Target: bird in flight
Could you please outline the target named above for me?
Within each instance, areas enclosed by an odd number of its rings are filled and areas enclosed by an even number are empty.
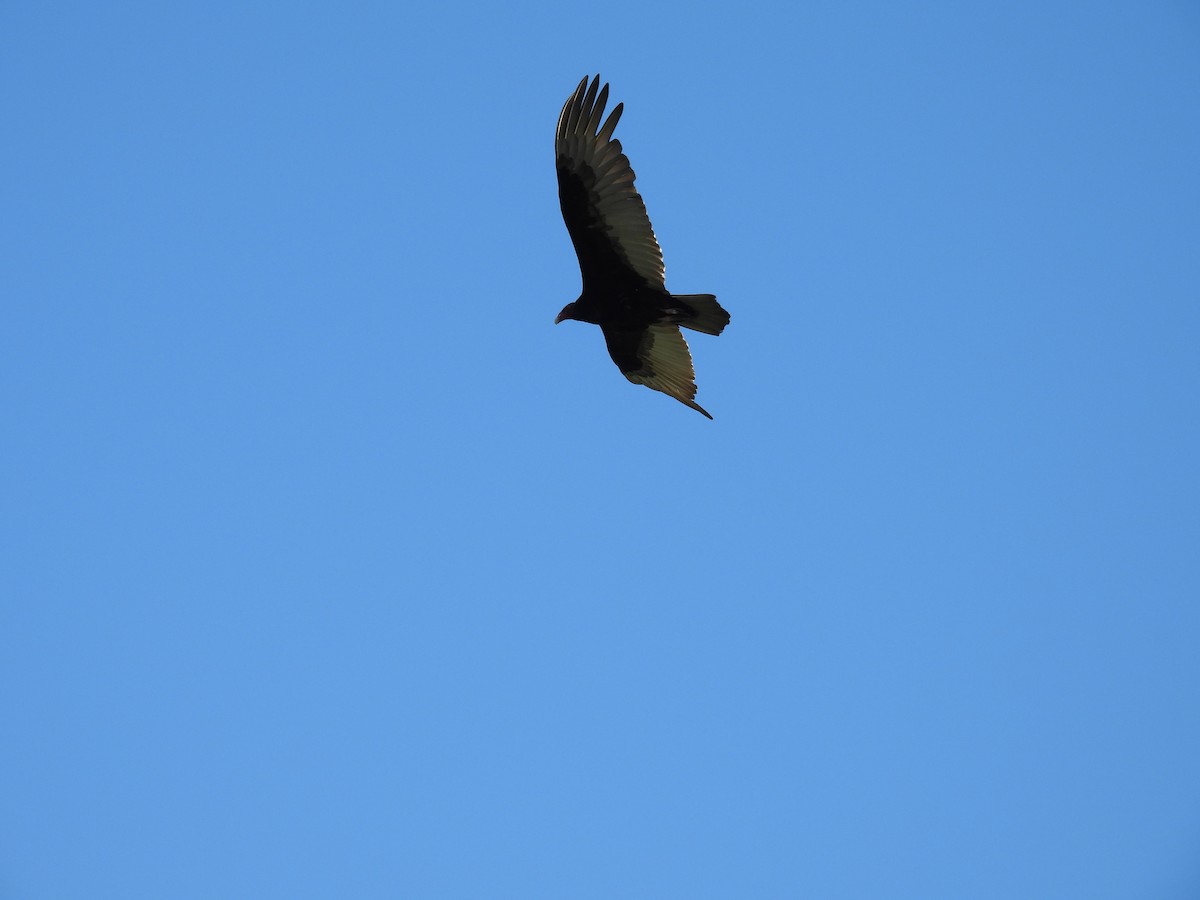
[[[591,82],[585,76],[562,109],[556,131],[555,149],[561,211],[578,257],[582,278],[582,294],[560,311],[554,323],[572,319],[600,325],[612,360],[629,381],[667,394],[712,420],[712,416],[695,402],[696,388],[692,358],[679,326],[718,336],[731,319],[712,294],[671,294],[665,289],[663,257],[643,202],[634,185],[635,175],[620,144],[612,135],[624,107],[619,103],[601,124],[610,89],[606,83],[600,91],[598,74]]]

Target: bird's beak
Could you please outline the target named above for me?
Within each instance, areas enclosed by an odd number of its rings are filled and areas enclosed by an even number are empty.
[[[562,322],[564,318],[562,314],[560,313],[561,314],[557,315],[554,321],[554,324],[558,324]]]

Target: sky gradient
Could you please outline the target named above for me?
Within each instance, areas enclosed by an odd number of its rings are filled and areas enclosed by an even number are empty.
[[[0,898],[535,898],[1193,898],[1200,890],[1200,11],[1194,3],[828,4],[255,4],[6,4],[0,11],[0,296],[0,721]],[[552,137],[559,110],[581,77],[599,72],[626,109],[618,129],[664,253],[670,290],[715,293],[733,318],[723,336],[690,335],[704,417],[619,375],[595,327],[552,319],[579,291],[579,270],[557,206]]]

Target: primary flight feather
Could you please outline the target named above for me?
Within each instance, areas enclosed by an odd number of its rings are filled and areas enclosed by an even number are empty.
[[[711,415],[695,402],[696,386],[691,356],[679,326],[718,336],[731,319],[712,294],[672,295],[665,289],[663,257],[641,197],[634,187],[635,176],[619,142],[611,137],[624,107],[619,103],[605,120],[603,116],[610,88],[597,77],[590,81],[585,77],[564,106],[557,125],[555,147],[560,206],[579,260],[583,286],[580,297],[563,308],[554,322],[572,319],[600,325],[611,357],[628,380],[667,394],[711,419]]]

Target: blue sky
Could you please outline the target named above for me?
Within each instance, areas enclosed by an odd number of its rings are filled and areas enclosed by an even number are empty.
[[[1184,898],[1200,893],[1200,117],[1200,12],[1193,3],[829,4],[118,4],[6,4],[1,12],[0,379],[5,400],[0,483],[0,897],[403,897]],[[692,337],[701,402],[715,422],[620,377],[593,326],[551,321],[580,288],[575,258],[557,207],[551,142],[557,113],[581,77],[598,71],[627,108],[619,129],[664,252],[670,289],[717,294],[733,321],[721,338]]]

